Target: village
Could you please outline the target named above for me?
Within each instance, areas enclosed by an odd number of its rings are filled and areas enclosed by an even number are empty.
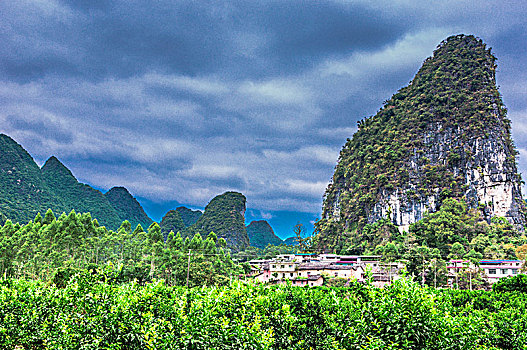
[[[298,253],[296,254],[282,254],[272,259],[250,260],[251,276],[260,283],[277,284],[289,283],[294,286],[305,286],[312,287],[326,285],[331,281],[340,281],[343,286],[352,281],[368,283],[376,287],[382,288],[405,275],[407,261],[401,260],[390,262],[384,261],[380,255],[362,255],[364,256],[308,253]],[[418,277],[420,282],[424,284],[425,278],[434,283],[434,287],[445,288],[459,288],[461,275],[468,280],[467,287],[473,289],[472,281],[478,278],[483,281],[486,286],[490,286],[499,280],[503,278],[520,274],[524,265],[524,261],[518,260],[483,260],[479,261],[459,260],[451,260],[446,263],[446,283],[437,285],[437,272],[431,267],[423,271]]]

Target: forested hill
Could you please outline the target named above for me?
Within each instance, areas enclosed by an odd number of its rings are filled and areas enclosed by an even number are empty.
[[[109,202],[117,212],[120,222],[127,220],[132,223],[134,228],[137,224],[141,224],[143,228],[147,228],[154,222],[145,212],[140,204],[130,193],[125,187],[114,187],[104,194],[104,195]]]
[[[259,220],[257,221],[252,221],[247,227],[247,232],[251,246],[263,249],[269,244],[278,246],[284,243],[274,232],[272,228],[267,221],[263,220]]]
[[[95,218],[101,222],[99,223],[112,229],[118,228],[122,222],[116,210],[108,201],[102,193],[85,184],[79,183],[70,170],[63,165],[55,156],[49,158],[41,169],[44,181],[55,196],[60,199],[62,203],[62,208],[51,205],[52,210],[57,211],[56,209],[67,212],[73,210],[84,213],[89,212]]]
[[[202,216],[203,213],[199,210],[194,210],[187,208],[183,206],[180,206],[174,211],[178,212],[186,228],[196,223],[198,219]]]
[[[203,214],[199,218],[196,223],[185,230],[185,235],[191,237],[196,233],[200,233],[205,236],[212,231],[216,234],[218,238],[223,238],[226,240],[228,247],[234,250],[241,250],[245,248],[249,245],[249,240],[244,221],[246,206],[246,199],[243,194],[236,192],[227,192],[213,198],[207,205]]]
[[[183,221],[179,212],[175,210],[171,210],[165,214],[160,224],[161,231],[165,240],[170,232],[179,233],[183,233],[186,227]]]
[[[41,169],[34,160],[24,148],[7,135],[0,134],[0,212],[14,222],[27,222],[35,217],[39,211],[43,216],[49,208],[57,213],[74,211],[83,212],[90,212],[99,223],[111,229],[117,229],[126,218],[135,226],[140,223],[146,227],[152,222],[146,215],[137,201],[124,189],[128,195],[127,197],[122,190],[111,191],[106,196],[89,186],[78,182],[70,170],[55,157],[49,158]]]
[[[34,218],[39,211],[45,212],[44,208],[54,206],[61,208],[63,207],[62,201],[54,195],[47,185],[43,178],[41,170],[27,151],[23,148],[7,135],[0,134],[0,210],[6,217],[15,221],[26,222]]]
[[[404,229],[425,217],[425,213],[437,211],[445,199],[464,200],[469,209],[477,209],[480,214],[479,219],[490,223],[492,218],[504,217],[520,231],[525,223],[525,206],[520,190],[521,179],[516,166],[516,152],[511,136],[511,125],[495,81],[496,59],[483,42],[474,36],[458,35],[444,40],[422,66],[412,81],[389,99],[376,115],[359,121],[357,132],[345,144],[340,154],[333,178],[325,193],[322,217],[317,224],[319,247],[331,249],[353,241],[359,242],[364,226],[384,219]]]

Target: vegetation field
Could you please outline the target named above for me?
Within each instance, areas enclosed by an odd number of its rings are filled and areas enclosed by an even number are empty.
[[[348,288],[304,288],[288,286],[265,286],[244,282],[233,282],[223,287],[197,287],[189,289],[169,286],[160,281],[140,285],[136,283],[115,284],[106,275],[85,273],[76,275],[62,288],[42,282],[17,279],[5,279],[0,282],[0,344],[3,349],[440,349],[527,349],[527,294],[517,292],[434,290],[403,278],[384,290],[356,283]]]

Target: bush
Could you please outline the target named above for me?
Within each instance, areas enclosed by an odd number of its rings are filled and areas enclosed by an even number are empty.
[[[522,274],[515,276],[511,276],[501,279],[492,286],[493,291],[500,292],[518,292],[527,293],[527,275]]]
[[[443,290],[433,290],[403,278],[383,290],[352,282],[349,287],[330,287],[300,288],[289,285],[267,286],[236,282],[224,287],[183,288],[166,286],[161,280],[141,285],[135,282],[124,284],[108,283],[97,274],[77,274],[62,288],[36,281],[0,280],[0,348],[49,349],[251,349],[265,350],[284,349],[305,350],[348,349],[352,350],[375,349],[425,349],[429,350],[480,349],[501,349],[524,350],[527,342],[527,295],[519,292],[498,292]]]

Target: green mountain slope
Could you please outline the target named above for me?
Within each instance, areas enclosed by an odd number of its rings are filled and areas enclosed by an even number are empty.
[[[203,215],[198,219],[196,223],[187,229],[187,236],[199,231],[202,236],[208,235],[211,231],[215,232],[218,238],[224,238],[231,249],[238,250],[246,248],[249,244],[249,240],[244,221],[246,198],[241,193],[233,192],[227,192],[213,198],[205,208]]]
[[[57,197],[61,198],[64,204],[62,210],[66,212],[73,210],[82,213],[90,213],[92,217],[97,218],[100,224],[114,230],[119,227],[122,222],[117,212],[101,192],[85,184],[79,183],[70,170],[63,165],[56,157],[52,156],[46,162],[42,168],[42,175],[44,180],[50,189]]]
[[[128,220],[134,229],[139,223],[143,228],[147,228],[152,224],[153,220],[149,218],[139,203],[130,193],[125,187],[114,187],[104,194],[104,196],[108,201],[117,213],[120,221]]]
[[[322,218],[317,224],[319,248],[335,249],[352,240],[359,242],[361,230],[366,224],[376,222],[384,218],[403,229],[423,218],[425,213],[437,211],[445,198],[464,199],[470,208],[478,208],[487,222],[493,217],[504,217],[520,229],[525,223],[525,204],[521,197],[520,180],[515,161],[516,151],[511,137],[509,120],[495,81],[496,59],[482,41],[473,36],[457,35],[444,40],[434,52],[434,56],[427,59],[413,80],[387,101],[377,114],[358,122],[359,130],[346,143],[341,152],[332,180],[325,193]]]
[[[263,249],[269,244],[275,245],[279,245],[284,243],[274,232],[272,228],[267,221],[263,220],[253,221],[246,228],[250,243],[251,246],[257,247]]]
[[[161,231],[165,240],[171,231],[175,233],[179,232],[182,233],[186,227],[183,221],[179,212],[175,210],[171,210],[167,212],[160,223]]]
[[[134,229],[139,223],[143,228],[147,228],[152,224],[153,220],[148,217],[140,203],[130,194],[126,188],[122,187],[112,187],[109,191],[104,194],[104,196],[115,210],[116,211],[120,221],[128,220]]]
[[[192,210],[188,208],[182,206],[175,209],[179,213],[182,220],[186,228],[187,227],[191,226],[196,223],[198,219],[202,216],[202,212],[198,210]]]
[[[45,182],[40,169],[33,159],[26,150],[7,135],[0,134],[0,211],[8,218],[14,221],[25,222],[32,220],[39,211],[45,212],[44,208],[51,207],[63,208],[63,204],[59,199],[55,197]]]
[[[78,182],[70,170],[66,167],[55,157],[50,157],[41,169],[25,149],[7,135],[0,134],[0,213],[15,222],[27,222],[35,217],[39,211],[43,216],[50,207],[56,213],[75,211],[80,212],[89,212],[100,224],[116,230],[126,218],[133,223],[140,223],[146,227],[152,222],[146,215],[137,201],[123,188],[110,190],[107,196],[87,185]]]

